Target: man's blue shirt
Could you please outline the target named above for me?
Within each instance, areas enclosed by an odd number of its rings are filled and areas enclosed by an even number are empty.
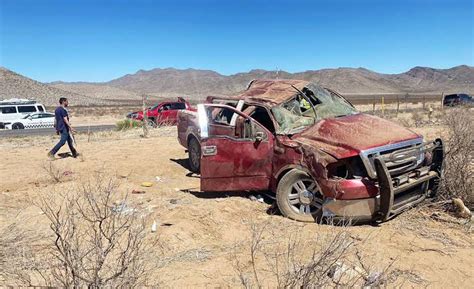
[[[69,121],[68,113],[66,109],[61,106],[60,106],[56,108],[55,112],[56,126],[56,130],[62,132],[65,130],[68,130],[68,128],[64,121],[64,117],[68,117],[67,118]]]

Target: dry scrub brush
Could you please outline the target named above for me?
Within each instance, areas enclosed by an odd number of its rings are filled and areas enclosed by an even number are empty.
[[[390,283],[400,282],[392,269],[393,261],[381,268],[373,268],[365,263],[355,246],[355,242],[345,227],[339,227],[327,233],[323,233],[310,239],[304,237],[297,231],[282,238],[281,232],[274,231],[275,226],[268,223],[259,224],[250,223],[251,238],[244,248],[246,253],[239,255],[235,253],[232,256],[234,269],[242,286],[246,288],[274,287],[281,288],[304,288],[368,286],[385,286]]]
[[[471,206],[474,204],[474,182],[473,178],[474,174],[474,110],[467,108],[455,108],[447,112],[445,118],[445,124],[447,128],[448,136],[445,140],[445,148],[444,171],[440,189],[438,196],[442,199],[448,199],[454,197],[458,197]]]
[[[44,162],[42,167],[44,171],[51,180],[55,183],[59,183],[63,181],[64,177],[64,170],[55,165],[52,161],[46,161],[48,162]]]
[[[124,210],[123,201],[121,207],[114,203],[118,199],[117,184],[113,179],[97,176],[95,180],[84,183],[75,191],[65,194],[50,194],[41,198],[37,204],[50,222],[50,227],[52,231],[51,245],[47,253],[52,259],[48,269],[50,278],[45,285],[67,287],[132,287],[145,285],[148,270],[147,263],[147,255],[151,245],[147,245],[146,241],[145,219],[135,210]]]
[[[42,237],[34,232],[25,230],[17,223],[15,222],[0,229],[0,284],[11,286],[32,286],[32,276],[35,273],[41,274],[43,269],[44,269],[42,261],[36,258],[36,250],[39,249],[32,246]]]

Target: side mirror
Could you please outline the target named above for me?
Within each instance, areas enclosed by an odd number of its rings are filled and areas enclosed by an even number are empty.
[[[264,132],[259,132],[261,131],[257,132],[256,131],[256,135],[255,138],[256,142],[260,142],[263,141],[263,140],[265,136]]]

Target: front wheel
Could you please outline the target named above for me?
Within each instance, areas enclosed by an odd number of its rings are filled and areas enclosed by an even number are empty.
[[[24,129],[24,125],[21,123],[15,123],[12,125],[12,129]]]
[[[189,160],[190,170],[195,173],[199,173],[200,171],[200,167],[201,151],[200,144],[195,137],[193,137],[189,140],[188,145],[188,152]]]
[[[320,188],[316,181],[313,180],[311,176],[301,170],[293,169],[282,177],[278,185],[276,196],[278,206],[281,212],[284,216],[298,221],[309,222],[320,222],[322,215],[323,196]]]

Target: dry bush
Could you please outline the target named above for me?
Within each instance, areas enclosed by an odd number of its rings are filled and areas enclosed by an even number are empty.
[[[50,178],[54,183],[58,183],[62,182],[65,176],[64,174],[64,170],[60,168],[57,167],[52,161],[48,161],[43,164],[43,169]]]
[[[117,197],[117,185],[114,180],[97,176],[96,180],[85,183],[75,191],[67,194],[43,196],[36,204],[50,221],[50,227],[53,234],[50,247],[47,253],[52,258],[49,264],[47,285],[51,286],[72,287],[133,287],[145,285],[148,270],[147,265],[147,256],[150,245],[145,244],[146,233],[144,217],[139,215],[137,211],[126,206],[126,200],[119,205],[113,203]]]
[[[412,112],[412,115],[413,123],[415,127],[419,127],[422,126],[424,118],[424,111],[423,111],[416,110]]]
[[[36,272],[41,274],[43,267],[41,262],[35,256],[36,251],[32,244],[36,242],[42,237],[33,232],[24,230],[18,223],[14,222],[0,230],[0,284],[12,286],[32,286],[32,273]]]
[[[447,112],[445,118],[445,122],[449,136],[445,140],[445,149],[444,170],[441,185],[438,196],[443,199],[449,199],[453,197],[461,198],[465,202],[472,206],[474,202],[474,183],[473,179],[474,173],[474,118],[473,111],[468,108],[456,108]]]
[[[274,287],[281,288],[306,288],[364,286],[383,286],[398,281],[391,268],[393,261],[388,265],[380,270],[367,265],[355,247],[354,240],[344,226],[329,233],[321,234],[313,239],[303,238],[297,231],[283,238],[279,232],[272,231],[273,227],[267,223],[261,224],[251,223],[251,238],[244,256],[233,255],[234,267],[242,287],[249,288]]]

